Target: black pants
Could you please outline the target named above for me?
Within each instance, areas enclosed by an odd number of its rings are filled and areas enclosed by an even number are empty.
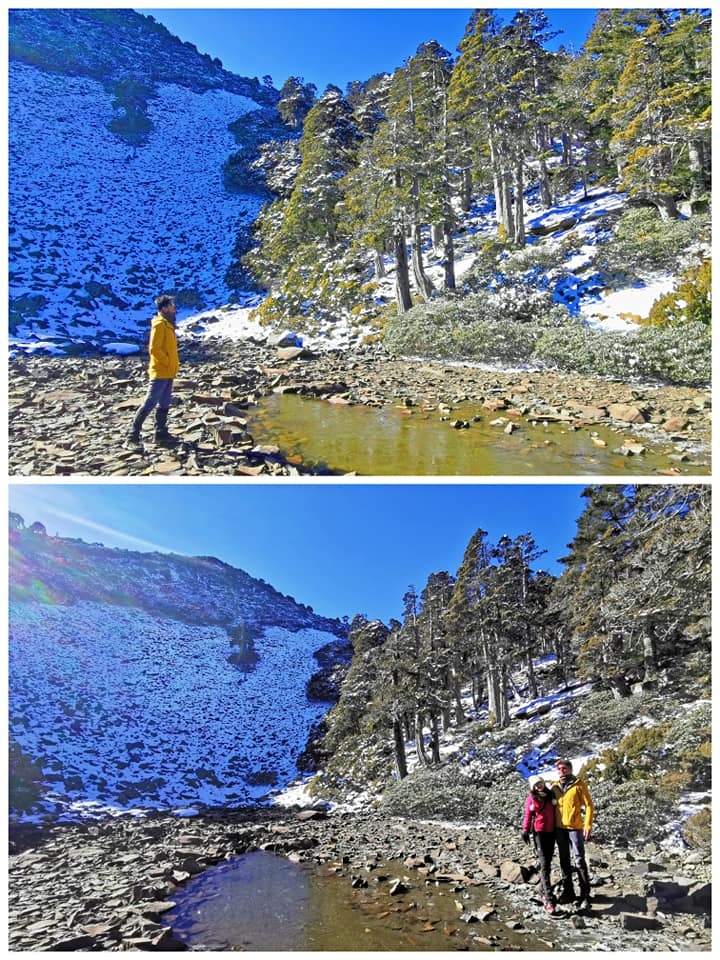
[[[548,901],[554,902],[551,885],[551,865],[555,847],[555,832],[534,832],[533,837],[538,860],[541,889],[543,898]]]
[[[578,873],[580,892],[580,897],[587,897],[590,893],[590,885],[589,872],[585,857],[583,830],[573,830],[558,828],[556,832],[560,869],[563,887],[563,893],[573,894],[571,851]]]

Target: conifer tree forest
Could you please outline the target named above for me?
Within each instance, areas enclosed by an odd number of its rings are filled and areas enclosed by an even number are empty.
[[[491,542],[482,528],[471,537],[458,572],[434,571],[420,591],[411,585],[403,598],[403,618],[388,625],[357,615],[351,625],[353,659],[338,703],[327,716],[323,751],[341,757],[375,744],[401,781],[407,774],[407,743],[415,743],[419,764],[432,767],[440,762],[439,746],[442,733],[467,724],[467,698],[471,696],[473,708],[486,703],[490,728],[501,729],[510,723],[509,706],[521,683],[526,697],[536,698],[555,688],[581,680],[619,700],[630,696],[633,685],[660,691],[692,684],[697,698],[710,693],[710,487],[703,485],[592,486],[583,491],[584,506],[559,577],[542,570],[538,563],[544,552],[530,533]],[[553,663],[551,674],[540,681],[533,666],[544,659]]]
[[[364,321],[378,316],[377,287],[390,262],[394,268],[395,298],[391,313],[400,316],[425,300],[459,296],[453,241],[475,197],[493,197],[498,248],[517,251],[526,247],[524,202],[529,190],[537,191],[546,209],[576,185],[614,184],[634,206],[647,208],[666,224],[678,220],[680,204],[693,215],[707,209],[710,186],[710,70],[711,50],[710,11],[702,9],[601,9],[582,49],[549,51],[548,43],[555,36],[542,9],[520,11],[505,25],[491,8],[473,10],[455,56],[433,40],[422,45],[394,72],[351,83],[345,93],[332,85],[317,99],[315,88],[291,77],[283,89],[278,109],[299,136],[291,151],[277,143],[265,145],[262,163],[269,170],[274,154],[285,176],[272,182],[273,199],[265,205],[256,225],[256,245],[244,259],[245,266],[269,294],[257,311],[258,318],[308,328],[312,318],[324,322],[345,314]],[[429,245],[442,258],[442,287],[426,274],[422,250]]]

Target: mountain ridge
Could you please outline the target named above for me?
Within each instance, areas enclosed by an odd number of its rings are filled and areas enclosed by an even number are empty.
[[[232,628],[241,625],[257,630],[268,624],[278,625],[277,610],[282,613],[283,625],[297,629],[312,627],[345,638],[346,630],[340,619],[318,616],[312,609],[243,570],[213,556],[192,557],[174,553],[146,552],[110,547],[77,539],[48,536],[43,524],[34,523],[27,527],[21,515],[10,514],[10,601],[41,601],[51,595],[53,603],[71,605],[83,599],[120,606],[134,606],[151,611],[158,611],[156,577],[164,584],[172,583],[174,596],[160,604],[163,614],[188,622],[223,625]],[[233,591],[246,595],[238,613],[226,614]],[[133,588],[119,594],[108,585],[121,579]],[[199,591],[192,603],[188,598],[190,584]]]
[[[131,79],[137,82],[172,83],[199,91],[221,89],[247,97],[261,104],[275,107],[280,95],[271,85],[260,83],[257,78],[247,78],[224,69],[220,60],[199,52],[193,43],[182,41],[151,16],[143,15],[129,9],[51,9],[27,8],[13,10],[9,22],[9,58],[67,76],[89,76],[109,83]],[[113,31],[113,45],[106,43],[109,30]]]
[[[213,557],[187,557],[116,549],[47,535],[42,523],[26,527],[19,514],[11,514],[9,559],[10,807],[13,823],[100,818],[131,810],[177,810],[185,805],[225,807],[264,802],[269,791],[294,779],[308,738],[336,694],[321,678],[331,677],[349,656],[345,624],[318,615],[268,584]]]

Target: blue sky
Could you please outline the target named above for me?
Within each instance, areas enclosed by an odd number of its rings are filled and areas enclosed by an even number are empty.
[[[559,574],[558,559],[565,555],[584,502],[580,496],[585,484],[376,483],[350,484],[313,482],[235,483],[10,483],[9,508],[21,514],[27,525],[39,519],[50,533],[132,550],[174,552],[186,555],[211,555],[262,579],[326,616],[352,616],[357,612],[386,621],[401,614],[403,594],[411,583],[420,591],[433,571],[456,573],[471,535],[480,527],[488,531],[492,540],[532,532],[538,545],[548,550],[537,566]]]
[[[391,72],[416,52],[418,45],[434,39],[454,54],[474,7],[418,7],[393,3],[392,8],[372,5],[318,8],[300,7],[223,8],[214,3],[212,9],[162,7],[158,8],[135,8],[141,13],[152,16],[183,41],[194,43],[199,51],[221,59],[226,69],[244,76],[271,76],[276,87],[280,88],[288,76],[299,76],[316,85],[320,95],[330,82],[344,90],[349,81],[367,79],[377,72]],[[550,45],[580,48],[595,18],[596,8],[578,7],[543,7],[554,28],[564,31]],[[493,6],[501,16],[511,18],[517,8],[503,8],[501,4]]]

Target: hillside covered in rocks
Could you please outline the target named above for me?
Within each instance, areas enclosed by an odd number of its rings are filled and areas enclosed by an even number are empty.
[[[9,84],[10,332],[24,339],[107,343],[123,336],[134,338],[153,312],[152,298],[164,290],[173,290],[182,313],[227,301],[231,294],[227,276],[238,255],[234,252],[238,234],[255,219],[263,203],[262,191],[227,191],[222,167],[241,145],[228,126],[249,114],[283,127],[275,108],[278,92],[254,79],[241,78],[224,70],[219,62],[177,39],[152,19],[130,10],[63,10],[23,9],[9,12]]]
[[[325,665],[344,655],[344,625],[322,617],[264,583],[211,557],[191,558],[117,550],[54,537],[13,514],[10,550],[11,817],[27,821],[107,814],[109,807],[171,809],[194,803],[216,805],[251,801],[296,775],[296,761],[311,729],[324,712],[322,686],[314,682],[320,697],[308,695],[309,684]]]

